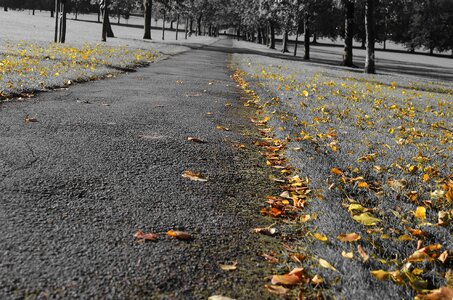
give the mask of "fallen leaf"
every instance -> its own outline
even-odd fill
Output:
[[[431,291],[432,292],[426,295],[418,295],[415,299],[424,300],[452,300],[453,298],[453,288],[449,287],[443,287],[439,289]]]
[[[341,234],[337,236],[338,239],[343,242],[353,242],[357,241],[361,239],[360,235],[359,235],[356,233],[349,233],[347,234]]]
[[[265,253],[264,252],[261,256],[265,258],[265,259],[271,263],[278,263],[279,261],[279,259],[275,257]]]
[[[196,143],[207,143],[207,142],[198,138],[194,137],[188,137],[188,141],[190,141]]]
[[[25,122],[28,123],[34,123],[39,121],[35,118],[31,117],[27,115],[25,118]]]
[[[422,220],[422,221],[426,219],[426,208],[421,206],[417,207],[417,208],[415,212],[415,217],[418,219]]]
[[[265,288],[271,293],[279,295],[284,295],[288,293],[289,291],[290,290],[282,286],[272,285],[265,285]]]
[[[354,253],[352,252],[348,252],[342,251],[342,255],[344,258],[351,259],[354,257]]]
[[[324,268],[330,269],[330,270],[338,272],[339,271],[330,264],[330,263],[325,260],[320,258],[319,261],[320,266]]]
[[[235,299],[228,297],[220,295],[215,295],[211,296],[207,299],[210,300],[235,300]]]
[[[197,181],[204,182],[208,181],[203,175],[199,173],[195,173],[191,171],[185,171],[182,175],[182,177],[186,178],[193,181]]]
[[[272,236],[276,234],[277,231],[276,228],[256,228],[254,229],[255,233],[259,233],[260,234]]]
[[[191,239],[191,235],[188,232],[180,231],[169,230],[167,233],[168,236],[181,240],[189,240]]]
[[[369,256],[365,251],[361,245],[358,245],[357,249],[364,262],[368,261],[369,260]]]
[[[368,183],[363,181],[361,182],[359,182],[358,185],[359,188],[364,188],[368,189],[369,187]]]
[[[344,174],[343,171],[339,170],[341,169],[336,168],[332,168],[331,171],[332,174],[338,175],[340,176]]]
[[[391,278],[391,273],[383,270],[374,270],[376,271],[371,271],[371,274],[376,278],[380,280],[387,280]]]
[[[324,235],[320,233],[316,233],[312,236],[318,240],[325,242],[329,241],[328,240],[328,238]]]
[[[272,278],[271,283],[274,285],[283,285],[290,286],[295,285],[301,282],[303,277],[303,268],[294,268],[290,273],[282,275],[273,275]]]
[[[134,237],[141,240],[154,241],[158,238],[157,234],[151,233],[149,233],[145,234],[144,231],[140,230],[134,234]]]
[[[230,265],[224,264],[220,264],[219,266],[222,270],[227,271],[232,271],[237,269],[237,262],[234,263]]]
[[[447,249],[446,251],[443,252],[438,258],[438,260],[442,262],[442,263],[446,263],[445,262],[447,259],[449,254]]]
[[[323,278],[319,275],[315,275],[311,280],[311,282],[315,284],[315,285],[319,285],[325,282]]]
[[[219,130],[228,131],[230,131],[230,129],[226,127],[219,125],[218,125],[215,127]]]
[[[368,212],[355,216],[353,216],[353,219],[358,222],[366,226],[373,226],[380,222],[381,220],[377,218],[376,218]]]

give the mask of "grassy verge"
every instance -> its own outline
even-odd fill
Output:
[[[269,196],[262,212],[276,220],[277,237],[281,240],[282,250],[273,256],[276,272],[283,276],[272,277],[272,285],[267,286],[271,292],[286,295],[303,295],[307,297],[336,297],[350,299],[381,298],[423,298],[430,294],[435,298],[453,294],[452,257],[453,180],[451,154],[453,150],[452,111],[452,85],[448,83],[411,80],[396,76],[366,76],[261,57],[235,58],[242,71],[237,72],[235,78],[251,99],[245,104],[256,107],[257,117],[253,122],[262,129],[263,139],[257,142],[268,161],[267,165],[275,170],[282,194]]]
[[[151,50],[129,49],[125,47],[108,47],[100,45],[69,46],[51,43],[35,43],[21,42],[16,44],[7,43],[0,53],[0,99],[6,99],[16,96],[30,97],[37,91],[43,91],[59,87],[64,87],[76,82],[88,81],[108,76],[112,76],[117,73],[149,64],[159,58],[157,52]]]

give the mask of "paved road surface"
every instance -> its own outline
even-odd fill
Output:
[[[15,101],[0,105],[0,299],[13,299],[28,296],[74,298],[106,298],[201,299],[214,294],[247,299],[268,297],[261,287],[263,282],[259,268],[265,267],[258,257],[257,237],[249,232],[263,220],[254,218],[265,189],[256,156],[232,147],[230,141],[250,142],[251,137],[244,137],[238,132],[246,132],[249,125],[243,115],[238,90],[230,77],[227,53],[200,49],[187,52],[138,71],[118,78],[78,85],[65,90],[42,94],[29,101]],[[133,232],[140,230],[162,233],[170,229],[186,230],[194,234],[193,242],[176,241],[161,235],[158,241],[141,244],[133,241]],[[186,169],[200,172],[210,177],[207,183],[190,182],[180,176]],[[228,273],[219,269],[217,264],[237,261],[239,270]],[[189,135],[208,140],[207,144],[194,144],[187,141]],[[217,123],[232,128],[231,133],[215,129]],[[23,119],[28,114],[40,122],[26,124]],[[231,40],[220,40],[218,47],[230,47]],[[233,107],[224,106],[231,101]]]

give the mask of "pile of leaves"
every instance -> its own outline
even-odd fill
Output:
[[[283,61],[268,62],[257,57],[238,61],[244,71],[237,70],[233,78],[247,94],[249,99],[245,106],[255,107],[257,118],[252,120],[260,129],[264,138],[255,144],[260,147],[269,167],[275,169],[277,176],[271,179],[279,185],[282,194],[269,196],[266,200],[267,206],[261,212],[276,222],[263,233],[280,238],[282,247],[280,251],[266,256],[284,276],[280,281],[272,277],[271,284],[265,287],[272,293],[303,297],[334,296],[347,297],[417,297],[421,299],[450,299],[453,292],[452,257],[453,179],[450,156],[453,150],[452,103],[453,85],[443,82],[410,81],[396,76],[367,77],[363,75],[314,67],[300,69]]]
[[[106,76],[111,76],[122,71],[146,65],[156,60],[159,56],[155,51],[135,49],[129,49],[125,47],[109,47],[98,45],[71,46],[51,43],[42,43],[38,44],[22,42],[17,44],[6,43],[0,53],[0,99],[9,98],[15,96],[28,96],[36,91],[43,91],[53,88],[66,86],[76,82],[92,80]]]

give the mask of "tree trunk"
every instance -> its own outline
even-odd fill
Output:
[[[145,0],[143,1],[144,11],[144,34],[143,39],[146,39],[151,40],[152,38],[151,33],[151,29],[152,9],[152,0]]]
[[[98,12],[98,18],[97,22],[100,23],[101,23],[101,9],[99,9]]]
[[[8,10],[8,8],[5,4],[4,9],[4,11],[7,12]]]
[[[102,23],[102,41],[104,42],[108,41],[107,40],[108,33],[107,35],[108,29],[108,6],[108,0],[104,0],[100,2],[100,6],[102,17],[103,22]]]
[[[431,57],[434,53],[434,47],[430,47],[429,51],[429,55],[431,55]]]
[[[35,14],[35,8],[33,6],[32,13],[33,17]]]
[[[343,65],[351,67],[353,66],[353,46],[354,24],[354,15],[355,5],[353,0],[346,0],[345,26],[345,40],[343,60]]]
[[[310,57],[310,18],[308,11],[305,11],[304,14],[304,59],[309,61]]]
[[[78,20],[78,8],[79,7],[75,6],[75,20]]]
[[[299,39],[300,26],[300,22],[298,20],[297,25],[296,34],[294,50],[294,57],[298,56],[297,55]]]
[[[119,25],[120,24],[121,12],[118,6],[117,13],[117,24]]]
[[[174,20],[171,20],[170,25],[170,30],[174,30]]]
[[[240,41],[241,31],[240,32],[240,28],[238,25],[237,34],[237,40]]]
[[[262,37],[261,30],[262,29],[258,28],[257,37],[257,42],[258,44],[262,44]]]
[[[371,74],[375,74],[375,0],[367,0],[365,7],[365,16],[366,38],[366,54],[365,69],[365,73]]]
[[[179,30],[180,15],[178,13],[176,23],[176,40],[178,40]]]
[[[55,0],[55,29],[54,42],[57,43],[58,41],[59,23],[59,0]]]
[[[387,42],[386,38],[384,38],[383,43],[383,50],[386,50],[386,42]]]
[[[268,21],[270,22],[269,26],[270,24],[270,43],[269,48],[271,49],[275,49],[275,30],[274,23],[272,21]]]
[[[54,18],[54,10],[52,9],[50,10],[51,16],[49,17]]]
[[[288,47],[288,36],[289,38],[288,27],[290,25],[286,24],[288,25],[285,27],[283,38],[283,42],[282,53],[287,53],[289,52]]]
[[[317,40],[317,35],[315,31],[313,34],[312,44],[317,44],[318,43]]]
[[[197,31],[196,33],[198,36],[202,34],[201,31],[201,26],[202,26],[201,22],[202,18],[202,13],[197,19]]]
[[[165,40],[165,30],[166,14],[166,10],[164,10],[163,15],[162,31],[162,40]]]
[[[185,32],[185,38],[187,41],[188,35],[189,19],[188,17],[187,17],[186,17]]]
[[[190,18],[189,27],[189,36],[191,37],[193,33],[193,18]]]
[[[60,39],[60,43],[65,43],[66,35],[66,3],[65,5],[64,3],[60,5],[62,6],[61,11],[62,15],[61,20],[61,30]]]

